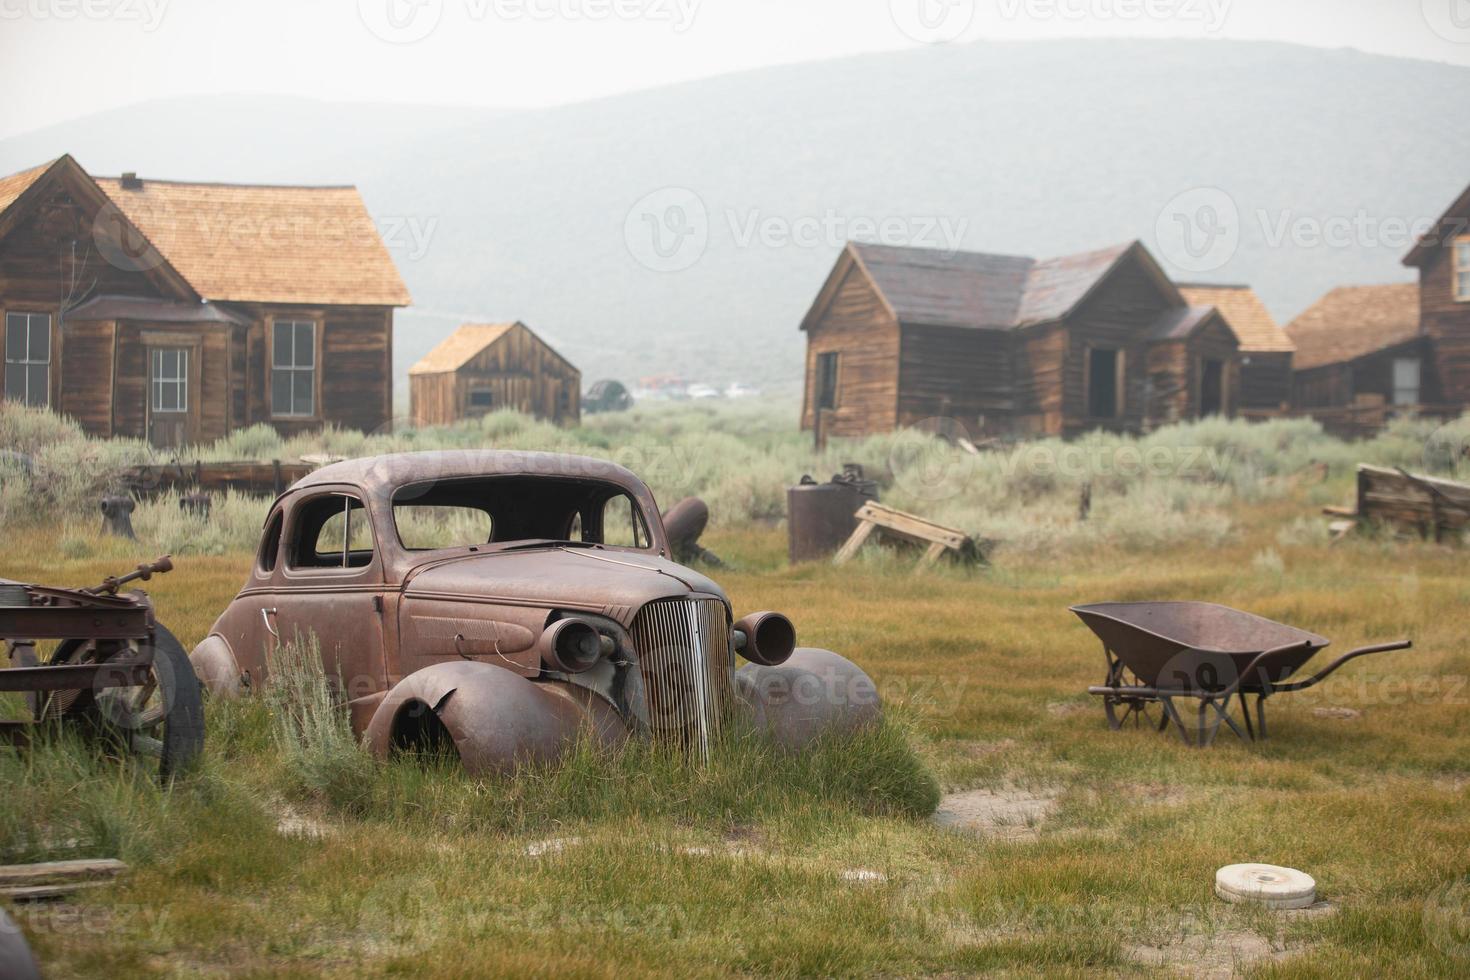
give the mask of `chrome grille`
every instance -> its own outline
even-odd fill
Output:
[[[696,753],[701,760],[707,759],[711,743],[717,733],[731,697],[730,621],[725,605],[717,599],[681,599],[650,602],[637,616],[630,632],[641,663],[649,726],[654,739],[680,745]]]

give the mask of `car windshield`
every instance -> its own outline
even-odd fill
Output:
[[[565,543],[646,550],[652,547],[648,518],[637,501],[622,487],[607,481],[533,476],[507,476],[444,480],[400,487],[393,495],[393,517],[401,545],[408,551],[427,551],[489,545],[521,546]]]

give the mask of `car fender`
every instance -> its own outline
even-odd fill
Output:
[[[207,692],[213,696],[225,698],[235,698],[242,694],[244,687],[242,671],[227,641],[220,634],[211,634],[198,644],[188,656],[195,673]]]
[[[747,706],[756,729],[766,731],[776,742],[789,748],[800,749],[828,731],[851,732],[881,720],[881,701],[874,683],[861,668],[834,652],[815,648],[799,648],[782,665],[769,667],[750,663],[736,672],[736,691]]]
[[[387,758],[397,750],[410,747],[431,714],[450,739],[465,769],[474,775],[505,774],[524,764],[543,764],[558,761],[584,731],[603,745],[617,744],[627,737],[627,730],[611,707],[589,693],[560,682],[537,682],[495,665],[459,660],[431,665],[404,678],[390,690],[368,723],[363,739],[376,757]]]

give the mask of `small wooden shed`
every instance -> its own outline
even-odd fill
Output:
[[[508,408],[559,424],[574,424],[580,421],[580,371],[521,322],[494,324],[464,324],[410,370],[411,414],[420,424],[447,424]]]

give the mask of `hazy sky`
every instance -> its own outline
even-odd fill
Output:
[[[0,85],[9,95],[0,111],[0,137],[100,110],[163,96],[234,92],[268,92],[337,100],[451,103],[517,107],[555,104],[737,70],[948,41],[1122,36],[1268,39],[1470,64],[1470,0],[0,0]]]

